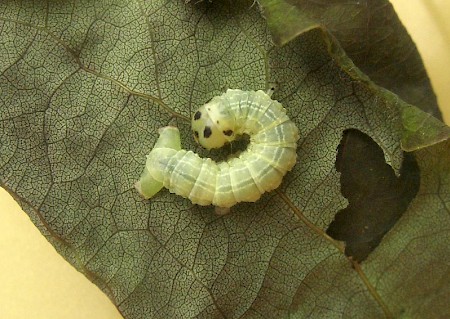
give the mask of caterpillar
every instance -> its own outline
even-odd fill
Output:
[[[202,158],[194,152],[181,149],[180,131],[171,125],[159,129],[159,137],[147,158],[146,165],[142,174],[135,187],[144,199],[152,198],[161,188],[166,187],[171,192],[191,200],[193,204],[204,205],[214,205],[218,214],[228,213],[231,207],[240,202],[255,202],[266,192],[276,189],[281,183],[283,176],[292,169],[296,162],[296,151],[299,132],[295,124],[290,120],[281,104],[262,91],[244,91],[236,89],[228,89],[224,94],[214,97],[207,103],[199,108],[192,116],[192,128],[195,140],[206,149],[219,148],[232,141],[238,136],[245,134],[251,136],[247,149],[238,156],[222,162],[216,162],[208,158]]]

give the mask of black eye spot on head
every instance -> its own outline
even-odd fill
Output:
[[[206,126],[203,133],[204,137],[207,138],[211,136],[212,132],[210,127]]]
[[[194,115],[194,120],[196,120],[200,119],[201,115],[202,115],[200,111],[197,111]]]
[[[198,131],[194,131],[194,134],[197,139],[199,138],[199,132]]]
[[[223,131],[223,134],[227,136],[231,136],[233,133],[233,131],[231,130],[227,130]]]

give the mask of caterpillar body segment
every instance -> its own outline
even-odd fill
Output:
[[[192,115],[192,127],[195,139],[204,147],[208,149],[221,147],[226,143],[230,142],[240,135],[249,134],[250,142],[246,150],[237,157],[218,163],[208,158],[201,158],[191,151],[182,150],[179,144],[180,137],[178,129],[174,127],[165,127],[160,130],[160,136],[153,149],[147,157],[146,167],[136,187],[144,198],[149,198],[156,194],[158,187],[166,187],[171,192],[191,200],[196,205],[215,205],[217,213],[225,213],[238,202],[255,202],[266,192],[276,189],[281,184],[283,176],[292,169],[296,162],[296,150],[299,137],[298,129],[288,117],[281,104],[262,91],[227,90],[227,92],[212,99]],[[154,184],[148,186],[149,181]]]
[[[159,168],[154,165],[155,161],[151,157],[153,151],[156,151],[162,148],[166,149],[167,152],[174,154],[181,149],[180,135],[178,129],[174,127],[166,127],[159,130],[160,135],[151,153],[147,157],[146,165],[139,180],[135,183],[135,187],[144,198],[151,198],[162,189],[163,185],[161,178],[161,169],[165,165],[162,163]],[[167,157],[171,156],[169,153]]]

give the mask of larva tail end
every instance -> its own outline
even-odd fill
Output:
[[[148,168],[145,168],[139,180],[134,185],[137,190],[141,196],[145,199],[148,199],[152,197],[157,193],[163,188],[163,183],[154,179],[149,173],[147,169]]]
[[[215,206],[215,213],[218,215],[225,215],[230,213],[231,211],[230,207],[221,207]]]

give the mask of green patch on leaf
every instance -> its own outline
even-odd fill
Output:
[[[402,119],[403,127],[402,148],[406,151],[414,151],[446,140],[450,138],[450,127],[449,127],[429,114],[423,112],[411,105],[402,105]]]

